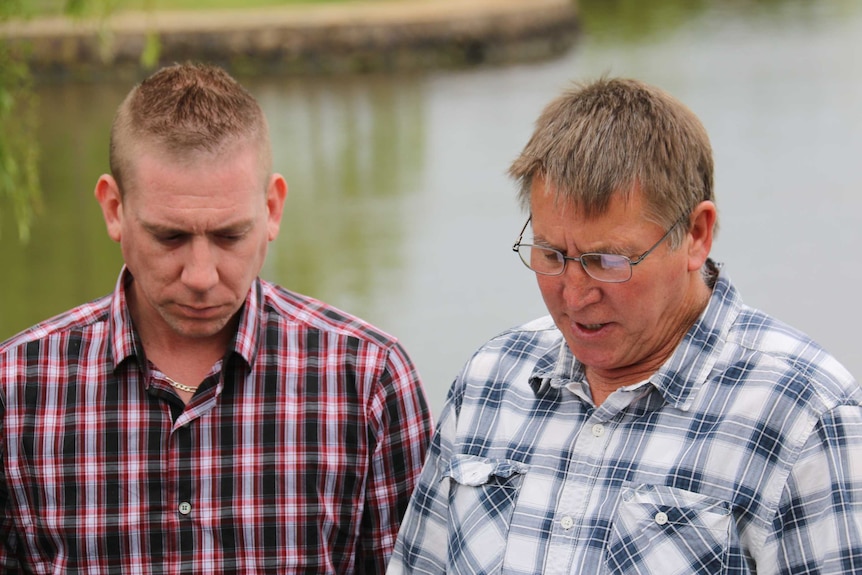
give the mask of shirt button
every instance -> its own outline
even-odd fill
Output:
[[[181,502],[178,509],[182,515],[187,515],[191,512],[192,508],[191,504],[188,502]]]
[[[601,437],[604,433],[605,429],[603,425],[599,424],[597,424],[592,427],[592,433],[596,438]]]
[[[662,512],[658,512],[654,517],[656,524],[660,525],[664,525],[669,522],[668,521],[668,517],[666,513]]]
[[[574,524],[573,520],[570,516],[566,516],[561,519],[560,524],[563,529],[568,530],[572,528]]]

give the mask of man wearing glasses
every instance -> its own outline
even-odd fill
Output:
[[[849,372],[806,335],[746,305],[727,275],[709,256],[717,222],[711,148],[703,125],[685,106],[656,88],[632,80],[604,79],[570,90],[546,107],[528,144],[510,169],[530,216],[513,248],[535,276],[550,315],[498,335],[476,352],[453,384],[423,471],[400,531],[389,573],[507,573],[511,574],[596,573],[862,573],[862,390]]]

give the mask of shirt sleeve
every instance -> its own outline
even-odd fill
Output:
[[[807,573],[862,574],[862,406],[841,406],[825,413],[816,423],[790,474],[769,536],[764,547],[765,555],[757,561],[757,573]]]
[[[5,417],[4,398],[0,394],[0,573],[18,573],[18,564],[16,556],[17,538],[13,520],[10,516],[8,501],[8,490],[6,480],[6,470],[4,465],[6,449],[4,418]]]
[[[372,449],[356,566],[358,573],[378,574],[383,573],[390,558],[399,526],[421,470],[433,428],[430,410],[416,369],[401,346],[396,343],[389,351],[385,368],[370,403],[369,443]]]
[[[5,492],[5,488],[0,488],[0,507],[2,515],[0,518],[0,573],[9,574],[18,573],[18,562],[16,556],[16,550],[17,537],[14,531],[14,525],[8,513],[7,502],[7,497]]]
[[[442,471],[451,457],[457,424],[457,403],[455,394],[450,391],[435,432],[421,476],[403,520],[387,575],[399,575],[408,573],[437,574],[445,573],[448,553],[448,481],[443,481]]]

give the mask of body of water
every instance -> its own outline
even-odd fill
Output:
[[[529,65],[407,75],[316,78],[260,77],[241,79],[261,101],[271,123],[276,169],[285,175],[290,187],[280,238],[272,244],[263,277],[343,307],[400,337],[423,375],[435,412],[439,412],[451,380],[477,346],[501,330],[545,313],[535,280],[510,249],[524,220],[505,170],[527,140],[542,106],[573,82],[605,75],[635,76],[670,91],[699,115],[710,133],[716,159],[716,186],[722,226],[713,252],[739,286],[745,300],[808,332],[840,358],[858,378],[862,373],[862,309],[857,296],[862,275],[856,252],[862,243],[862,8],[860,0],[738,0],[727,3],[685,0],[581,0],[584,29],[572,51],[553,61]],[[12,218],[4,212],[0,256],[0,338],[112,289],[121,263],[119,248],[108,239],[91,189],[107,166],[107,138],[111,119],[129,84],[40,86],[43,206],[26,247],[16,243]]]

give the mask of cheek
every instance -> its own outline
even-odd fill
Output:
[[[259,272],[267,253],[269,241],[261,237],[257,242],[253,243],[248,249],[242,263],[246,269],[251,268],[251,272],[254,276]]]
[[[643,282],[642,285],[632,285],[633,290],[626,292],[627,296],[623,304],[633,317],[650,327],[662,325],[677,315],[673,312],[681,305],[679,292],[675,290],[673,283],[661,282]]]
[[[133,274],[139,276],[139,281],[146,281],[151,284],[163,284],[172,282],[181,274],[187,255],[183,247],[172,249],[167,249],[150,238],[141,235],[137,236],[128,233],[121,244],[121,249],[124,261]]]
[[[546,306],[553,315],[554,309],[563,304],[563,283],[560,278],[537,275],[536,277],[538,287]]]
[[[243,288],[257,276],[262,268],[267,252],[267,242],[262,242],[258,244],[252,244],[241,250],[224,253],[219,266],[224,282]]]
[[[151,275],[154,271],[156,258],[151,254],[152,250],[143,242],[133,234],[125,233],[120,244],[124,262],[133,273],[138,272],[147,275]]]

